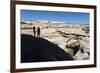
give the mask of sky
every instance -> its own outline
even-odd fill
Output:
[[[75,23],[80,24],[89,24],[89,19],[90,21],[89,14],[90,13],[76,12],[68,12],[54,11],[46,11],[32,10],[21,10],[21,18],[22,22],[24,19],[24,21],[27,20],[43,20],[54,21],[58,21],[68,23],[72,23],[77,24]]]

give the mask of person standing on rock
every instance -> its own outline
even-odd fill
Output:
[[[40,38],[40,32],[41,34],[40,28],[39,26],[37,29],[37,37]]]
[[[33,30],[34,36],[34,38],[36,34],[35,27],[35,26],[33,26]]]

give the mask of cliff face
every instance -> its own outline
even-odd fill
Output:
[[[89,45],[90,47],[89,43],[90,44],[89,38],[90,40],[89,31],[89,25],[84,25],[86,24],[81,25],[77,24],[73,24],[57,23],[53,23],[49,21],[47,22],[48,21],[43,22],[45,21],[31,21],[30,23],[22,24],[21,25],[21,33],[24,34],[29,34],[33,35],[33,32],[32,27],[35,26],[36,28],[39,27],[41,28],[41,37],[55,44],[61,48],[66,52],[70,54],[74,59],[79,60],[89,59],[90,50]]]

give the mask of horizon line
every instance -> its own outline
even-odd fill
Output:
[[[44,19],[38,20],[33,19],[31,20],[21,20],[21,22],[26,21],[43,21],[54,22],[52,21],[57,22],[61,23],[60,22],[63,24],[77,24],[86,25],[90,25],[86,23],[77,23],[67,22],[54,20],[48,20]]]

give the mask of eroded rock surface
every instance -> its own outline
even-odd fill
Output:
[[[90,55],[89,57],[90,51],[90,45],[89,45],[90,43],[89,38],[90,40],[89,31],[89,25],[81,24],[83,25],[78,24],[74,24],[60,23],[55,23],[48,21],[32,21],[28,22],[23,22],[21,25],[21,33],[24,34],[29,34],[33,35],[33,31],[32,28],[34,25],[37,29],[38,25],[41,29],[41,37],[44,38],[49,41],[55,44],[71,55],[74,59],[79,60],[89,59]]]

